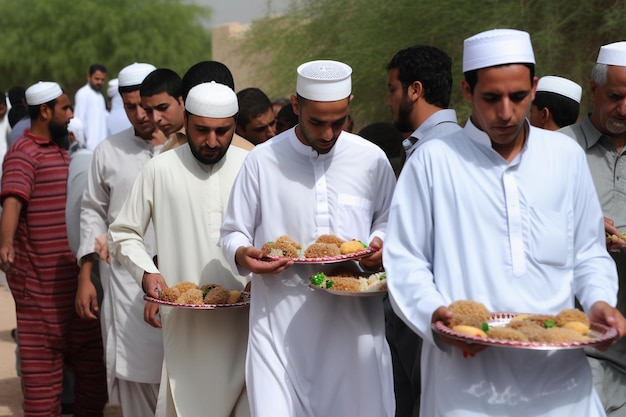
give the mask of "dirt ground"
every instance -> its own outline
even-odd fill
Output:
[[[22,404],[22,395],[20,385],[20,381],[16,374],[15,363],[15,350],[16,346],[11,335],[11,330],[16,327],[15,310],[15,306],[10,292],[8,288],[1,279],[5,277],[0,277],[0,417],[23,417]],[[115,406],[107,406],[104,413],[104,417],[123,417],[120,408]]]

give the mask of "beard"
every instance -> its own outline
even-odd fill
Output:
[[[400,106],[398,110],[397,120],[394,121],[394,126],[401,132],[412,132],[416,129],[412,125],[410,120],[410,116],[412,108],[406,105],[404,101],[403,101]]]
[[[228,147],[220,151],[220,152],[209,157],[202,155],[199,149],[196,148],[193,144],[189,142],[188,144],[193,156],[201,163],[206,165],[210,165],[215,164],[223,158],[227,151]]]
[[[66,125],[60,125],[53,122],[49,123],[48,128],[50,135],[51,140],[55,143],[60,147],[64,149],[69,149],[70,143],[70,139],[68,130]]]

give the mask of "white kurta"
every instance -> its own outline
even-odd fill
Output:
[[[84,130],[86,141],[86,146],[90,149],[95,149],[98,144],[108,136],[106,124],[106,119],[108,114],[104,97],[100,92],[96,91],[87,83],[76,92],[74,103],[74,116],[81,120],[84,126]]]
[[[277,275],[253,275],[249,341],[246,378],[253,417],[325,417],[329,416],[390,417],[394,415],[394,402],[391,359],[385,336],[382,298],[340,297],[308,289],[308,279],[321,270],[329,271],[332,267],[298,264]],[[250,154],[235,183],[222,231],[222,244],[233,269],[238,270],[233,257],[238,247],[252,245],[259,247],[285,233],[304,246],[313,242],[319,235],[331,233],[346,239],[355,238],[368,243],[375,235],[384,238],[389,206],[395,183],[394,173],[384,153],[376,146],[355,135],[343,132],[332,150],[327,155],[319,155],[309,147],[300,143],[291,129],[256,147]]]
[[[573,307],[576,295],[586,310],[600,299],[614,305],[617,291],[615,266],[606,252],[602,215],[584,154],[574,141],[560,134],[532,127],[523,151],[510,164],[492,149],[488,136],[468,121],[464,130],[444,139],[431,139],[418,148],[403,169],[394,195],[384,251],[384,258],[392,304],[397,314],[425,339],[422,355],[422,399],[420,415],[432,417],[517,416],[523,417],[603,416],[604,412],[592,385],[592,378],[583,350],[540,351],[500,348],[490,348],[466,359],[457,348],[436,345],[431,330],[431,316],[437,308],[456,300],[469,299],[484,303],[490,311],[556,314],[561,309]]]
[[[218,244],[219,232],[232,184],[247,152],[231,146],[223,159],[215,165],[203,165],[194,158],[187,144],[159,155],[146,165],[134,184],[127,201],[109,231],[111,256],[120,260],[140,284],[144,272],[161,273],[170,287],[181,281],[191,281],[198,284],[217,283],[231,289],[242,289],[247,281],[245,277],[233,275]],[[248,328],[248,309],[206,310],[162,308],[161,313],[165,358],[156,416],[206,416],[210,409],[212,417],[249,416],[245,393],[244,368]],[[146,249],[142,238],[151,219],[154,226],[159,264],[158,270]]]
[[[163,355],[161,330],[152,327],[144,321],[144,310],[143,291],[130,274],[116,259],[111,258],[110,265],[100,262],[100,273],[104,294],[104,298],[100,313],[105,350],[109,395],[116,401],[118,397],[116,379],[120,378],[128,381],[158,384],[161,376],[160,372]],[[132,127],[102,141],[93,153],[86,187],[81,204],[80,227],[81,233],[80,246],[77,256],[79,260],[84,256],[95,253],[95,238],[107,233],[108,227],[116,218],[130,192],[133,182],[143,167],[159,150],[161,146],[155,148],[152,143],[136,136]],[[146,237],[148,250],[154,254],[154,235],[150,232]]]

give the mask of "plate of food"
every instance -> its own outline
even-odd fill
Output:
[[[367,275],[356,272],[347,271],[345,272],[334,272],[330,274],[320,273],[315,274],[310,279],[309,287],[315,290],[322,291],[339,296],[366,297],[386,294],[387,290],[386,274],[382,272]]]
[[[245,291],[227,289],[218,284],[207,284],[200,287],[194,283],[185,281],[160,291],[159,298],[152,297],[145,295],[143,300],[161,305],[172,307],[209,310],[220,309],[242,308],[250,306],[250,293]]]
[[[586,315],[580,310],[572,308],[560,311],[557,315],[524,313],[510,313],[502,312],[490,313],[481,303],[465,300],[453,302],[449,307],[454,313],[453,317],[448,325],[440,321],[433,324],[432,329],[438,334],[462,341],[490,346],[537,350],[547,350],[576,349],[604,345],[610,343],[618,337],[617,330],[599,323],[590,322]]]
[[[265,258],[273,260],[282,257],[290,257],[296,263],[320,264],[335,263],[350,260],[357,260],[370,255],[378,251],[378,249],[371,248],[361,241],[355,239],[345,240],[337,236],[326,234],[319,237],[316,241],[305,247],[296,242],[286,235],[279,236],[275,241],[267,242],[263,245],[262,249],[266,254]]]

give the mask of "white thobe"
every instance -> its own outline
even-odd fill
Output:
[[[76,92],[74,103],[74,116],[82,121],[85,135],[87,148],[94,150],[98,144],[108,136],[106,124],[106,119],[108,114],[104,97],[100,92],[96,91],[87,83]]]
[[[331,266],[297,264],[277,275],[253,275],[249,341],[246,376],[252,415],[280,417],[325,417],[329,416],[392,417],[395,409],[390,351],[386,342],[382,298],[340,297],[308,289],[309,278],[316,272],[330,270]],[[265,243],[285,234],[305,246],[313,242],[319,235],[331,233],[346,239],[358,239],[367,243],[376,236],[384,238],[389,206],[395,183],[394,173],[384,153],[376,146],[355,135],[343,132],[329,154],[320,155],[299,141],[291,129],[256,147],[249,155],[234,185],[222,231],[222,244],[233,269],[239,271],[234,259],[237,248],[252,245],[259,248]]]
[[[144,310],[143,291],[130,274],[116,259],[111,258],[110,264],[100,263],[100,276],[103,288],[104,297],[100,312],[106,361],[109,395],[115,402],[118,398],[116,378],[134,382],[155,384],[160,382],[163,354],[161,330],[151,326],[144,321]],[[81,204],[80,226],[81,236],[77,259],[95,253],[95,242],[96,238],[107,233],[108,227],[116,218],[130,192],[133,182],[143,167],[160,150],[161,146],[154,147],[151,142],[136,136],[132,127],[102,141],[94,151],[89,171],[87,183]],[[148,250],[154,255],[154,234],[150,231],[146,238]]]
[[[580,416],[590,417],[603,416],[604,412],[592,385],[591,374],[583,350],[539,351],[491,347],[472,357],[464,358],[461,350],[445,345],[436,345],[431,328],[431,316],[437,308],[457,300],[467,299],[482,302],[491,311],[557,314],[562,309],[573,307],[575,295],[586,310],[600,299],[614,305],[617,291],[615,266],[606,252],[602,215],[584,154],[575,142],[561,134],[532,127],[522,152],[509,163],[492,149],[488,136],[468,121],[464,130],[443,139],[434,138],[419,146],[403,169],[393,199],[384,251],[384,260],[392,304],[397,314],[425,339],[422,354],[422,399],[420,415],[432,417],[522,416],[547,417]]]
[[[137,282],[141,283],[144,272],[161,274],[170,286],[182,281],[190,281],[200,285],[214,282],[231,289],[242,289],[247,281],[246,277],[233,275],[218,244],[219,232],[232,184],[247,152],[231,146],[222,160],[212,165],[201,164],[193,156],[187,144],[165,152],[148,163],[137,177],[127,201],[109,231],[111,256],[117,258],[130,271]],[[244,367],[248,328],[248,309],[200,310],[160,307],[165,357],[156,416],[180,416],[189,417],[210,415],[220,417],[249,415],[244,379]],[[154,227],[159,264],[157,269],[150,254],[146,251],[143,236],[151,219]]]

